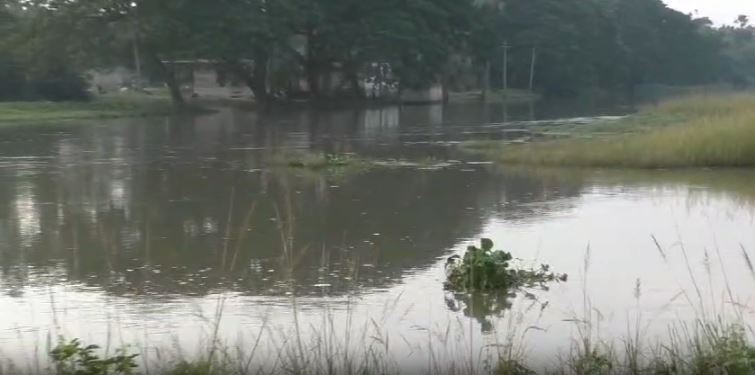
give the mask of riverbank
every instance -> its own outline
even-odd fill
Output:
[[[0,371],[17,374],[80,374],[103,375],[109,374],[230,375],[261,373],[280,375],[299,374],[394,374],[415,373],[401,368],[389,351],[389,338],[382,334],[382,327],[374,320],[361,327],[351,327],[344,338],[335,334],[332,316],[325,315],[323,328],[315,339],[305,338],[307,328],[297,326],[285,334],[283,328],[262,326],[258,331],[249,332],[249,341],[244,344],[229,345],[227,340],[212,334],[202,340],[198,354],[185,354],[180,347],[156,348],[148,344],[128,345],[107,349],[79,339],[67,340],[62,337],[50,350],[46,359],[40,359],[26,371],[18,364],[0,363]],[[705,320],[672,323],[668,328],[668,337],[658,341],[649,340],[644,334],[643,325],[649,324],[639,316],[627,321],[627,335],[620,338],[607,338],[600,335],[600,312],[584,311],[588,315],[572,318],[575,333],[571,346],[560,349],[561,356],[546,363],[531,362],[523,340],[529,327],[509,327],[515,331],[487,353],[469,353],[470,357],[454,357],[453,348],[469,338],[457,337],[446,342],[444,347],[416,347],[438,355],[429,357],[425,372],[429,374],[496,375],[572,374],[576,375],[683,374],[752,374],[755,370],[755,350],[748,338],[748,328],[740,323],[725,323],[721,316]],[[279,336],[262,340],[258,339],[267,329],[279,332]],[[222,319],[222,299],[217,315],[210,319]],[[448,336],[449,332],[437,331],[433,335]],[[294,302],[291,314],[299,315]],[[209,329],[220,323],[210,320]],[[153,354],[158,356],[158,361],[147,357]],[[265,360],[276,358],[273,364]],[[458,359],[449,363],[448,357]],[[353,344],[348,336],[354,336]]]
[[[167,96],[156,94],[152,95],[129,93],[98,96],[89,101],[73,102],[0,102],[0,124],[43,122],[131,117],[157,116],[188,112],[193,113],[208,111],[195,104],[188,104],[186,108],[178,110]]]
[[[755,167],[755,94],[728,94],[712,96],[692,96],[663,102],[656,106],[644,108],[638,113],[623,119],[561,128],[557,126],[538,130],[544,135],[543,140],[524,144],[472,141],[462,145],[465,150],[481,153],[497,161],[511,164],[592,167],[669,168],[710,167]]]

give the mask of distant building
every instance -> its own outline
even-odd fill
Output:
[[[117,67],[109,69],[98,69],[90,71],[87,75],[92,89],[100,93],[115,92],[120,90],[125,87],[130,87],[135,79],[135,74],[130,69],[123,67]]]
[[[206,98],[231,99],[253,98],[253,94],[242,78],[223,68],[216,61],[199,59],[197,60],[182,60],[166,62],[173,65],[176,70],[183,87],[190,95]]]

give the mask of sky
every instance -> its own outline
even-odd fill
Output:
[[[692,13],[700,17],[708,17],[717,24],[732,24],[738,15],[743,14],[748,15],[751,20],[755,22],[755,0],[665,0],[668,6],[686,13]]]

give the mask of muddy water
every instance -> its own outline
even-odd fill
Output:
[[[0,355],[21,365],[35,367],[51,338],[61,335],[113,347],[131,343],[147,362],[161,362],[166,355],[197,356],[214,337],[249,356],[258,336],[263,338],[252,363],[270,368],[281,365],[281,352],[322,350],[320,357],[357,358],[368,347],[400,369],[427,372],[458,365],[477,372],[484,364],[483,358],[512,339],[538,367],[552,365],[557,354],[566,352],[577,331],[573,320],[590,315],[604,338],[626,336],[627,324],[640,314],[647,336],[662,335],[669,323],[726,308],[733,295],[749,313],[754,282],[742,251],[755,256],[755,174],[749,170],[623,172],[525,169],[497,166],[454,150],[462,139],[501,139],[525,121],[623,113],[621,108],[529,107],[507,108],[458,105],[450,107],[410,107],[366,110],[290,111],[263,115],[230,109],[199,118],[116,120],[99,123],[0,128]],[[490,238],[529,265],[544,263],[570,275],[569,282],[513,295],[455,295],[442,290],[445,259],[483,237]],[[401,159],[418,162],[378,167],[319,172],[275,166],[280,154],[295,150],[355,153],[380,160]]]

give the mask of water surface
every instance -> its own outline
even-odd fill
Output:
[[[264,337],[259,362],[269,362],[295,331],[307,344],[328,337],[342,346],[381,347],[400,368],[428,372],[433,363],[477,365],[480,358],[514,335],[537,365],[551,365],[555,354],[567,348],[576,331],[572,318],[599,311],[601,333],[607,337],[626,335],[627,321],[639,313],[647,323],[649,335],[664,333],[668,323],[730,304],[726,285],[749,314],[753,279],[742,251],[755,255],[753,220],[755,175],[752,170],[624,171],[548,170],[498,166],[457,151],[454,146],[465,139],[499,139],[532,120],[623,114],[627,108],[546,104],[506,108],[473,104],[356,110],[292,111],[259,114],[230,108],[204,117],[108,120],[100,123],[9,127],[0,130],[0,355],[22,364],[34,363],[51,338],[61,335],[103,345],[130,343],[154,360],[158,348],[180,348],[186,356],[201,351],[219,315],[219,334],[227,344],[248,347],[260,333]],[[570,275],[569,282],[514,296],[455,295],[442,290],[445,259],[486,236],[530,266],[544,263]],[[402,159],[421,162],[414,165],[320,172],[274,166],[273,160],[294,149],[354,154],[381,160]],[[695,282],[703,290],[700,297],[692,292]]]

